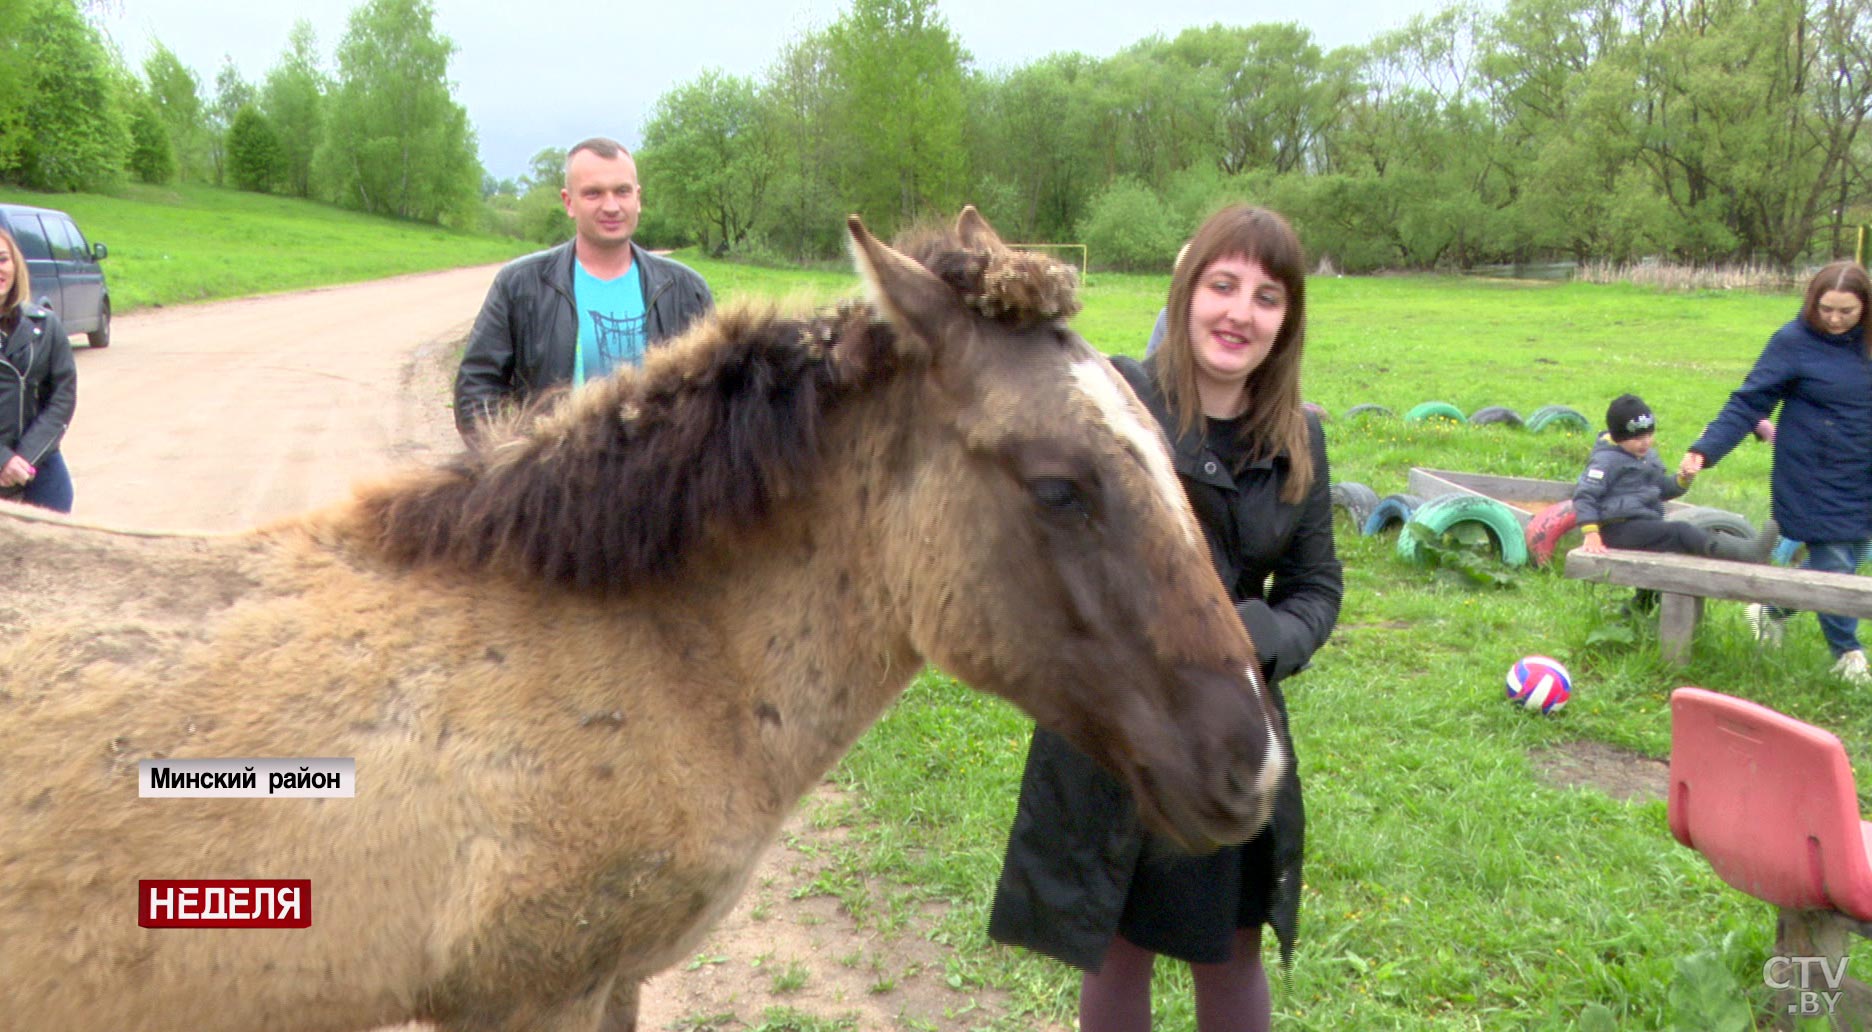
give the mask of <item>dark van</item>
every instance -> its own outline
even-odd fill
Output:
[[[92,348],[108,347],[110,340],[111,303],[104,275],[99,263],[108,253],[104,244],[88,242],[73,220],[65,212],[15,204],[0,204],[0,228],[6,229],[18,243],[28,266],[32,299],[57,313],[68,333],[85,333]]]

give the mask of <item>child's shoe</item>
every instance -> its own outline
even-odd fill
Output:
[[[1868,669],[1867,658],[1863,650],[1852,650],[1841,655],[1833,667],[1831,672],[1852,684],[1862,686],[1872,684],[1872,670]]]

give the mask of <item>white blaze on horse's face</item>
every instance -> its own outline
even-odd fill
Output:
[[[1107,360],[1091,351],[1090,346],[1079,341],[1080,354],[1075,357],[1069,370],[1078,390],[1092,401],[1107,427],[1130,446],[1132,453],[1145,467],[1164,504],[1177,515],[1187,542],[1193,545],[1200,543],[1192,511],[1172,465],[1165,438],[1150,422],[1151,417]]]

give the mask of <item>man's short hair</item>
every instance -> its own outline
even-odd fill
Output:
[[[572,159],[581,151],[589,151],[602,158],[611,159],[622,157],[630,158],[629,152],[620,142],[608,137],[593,137],[581,141],[573,146],[567,153],[564,174],[565,179],[569,184],[569,175]]]

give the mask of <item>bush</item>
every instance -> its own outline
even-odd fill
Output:
[[[1132,177],[1119,177],[1093,200],[1079,228],[1079,238],[1088,246],[1090,262],[1102,269],[1124,271],[1168,271],[1184,238],[1174,214],[1161,198],[1147,186]]]
[[[515,206],[517,212],[520,238],[541,245],[552,246],[571,238],[575,229],[572,222],[566,215],[557,185],[542,184],[533,187],[520,197]]]
[[[130,170],[139,181],[151,184],[168,183],[175,176],[177,164],[168,129],[151,103],[145,98],[138,98],[133,107],[130,125],[132,144],[129,160]]]
[[[270,192],[286,178],[287,168],[286,156],[277,134],[269,121],[253,106],[243,106],[237,113],[227,134],[227,157],[229,178],[236,188],[256,192]]]

